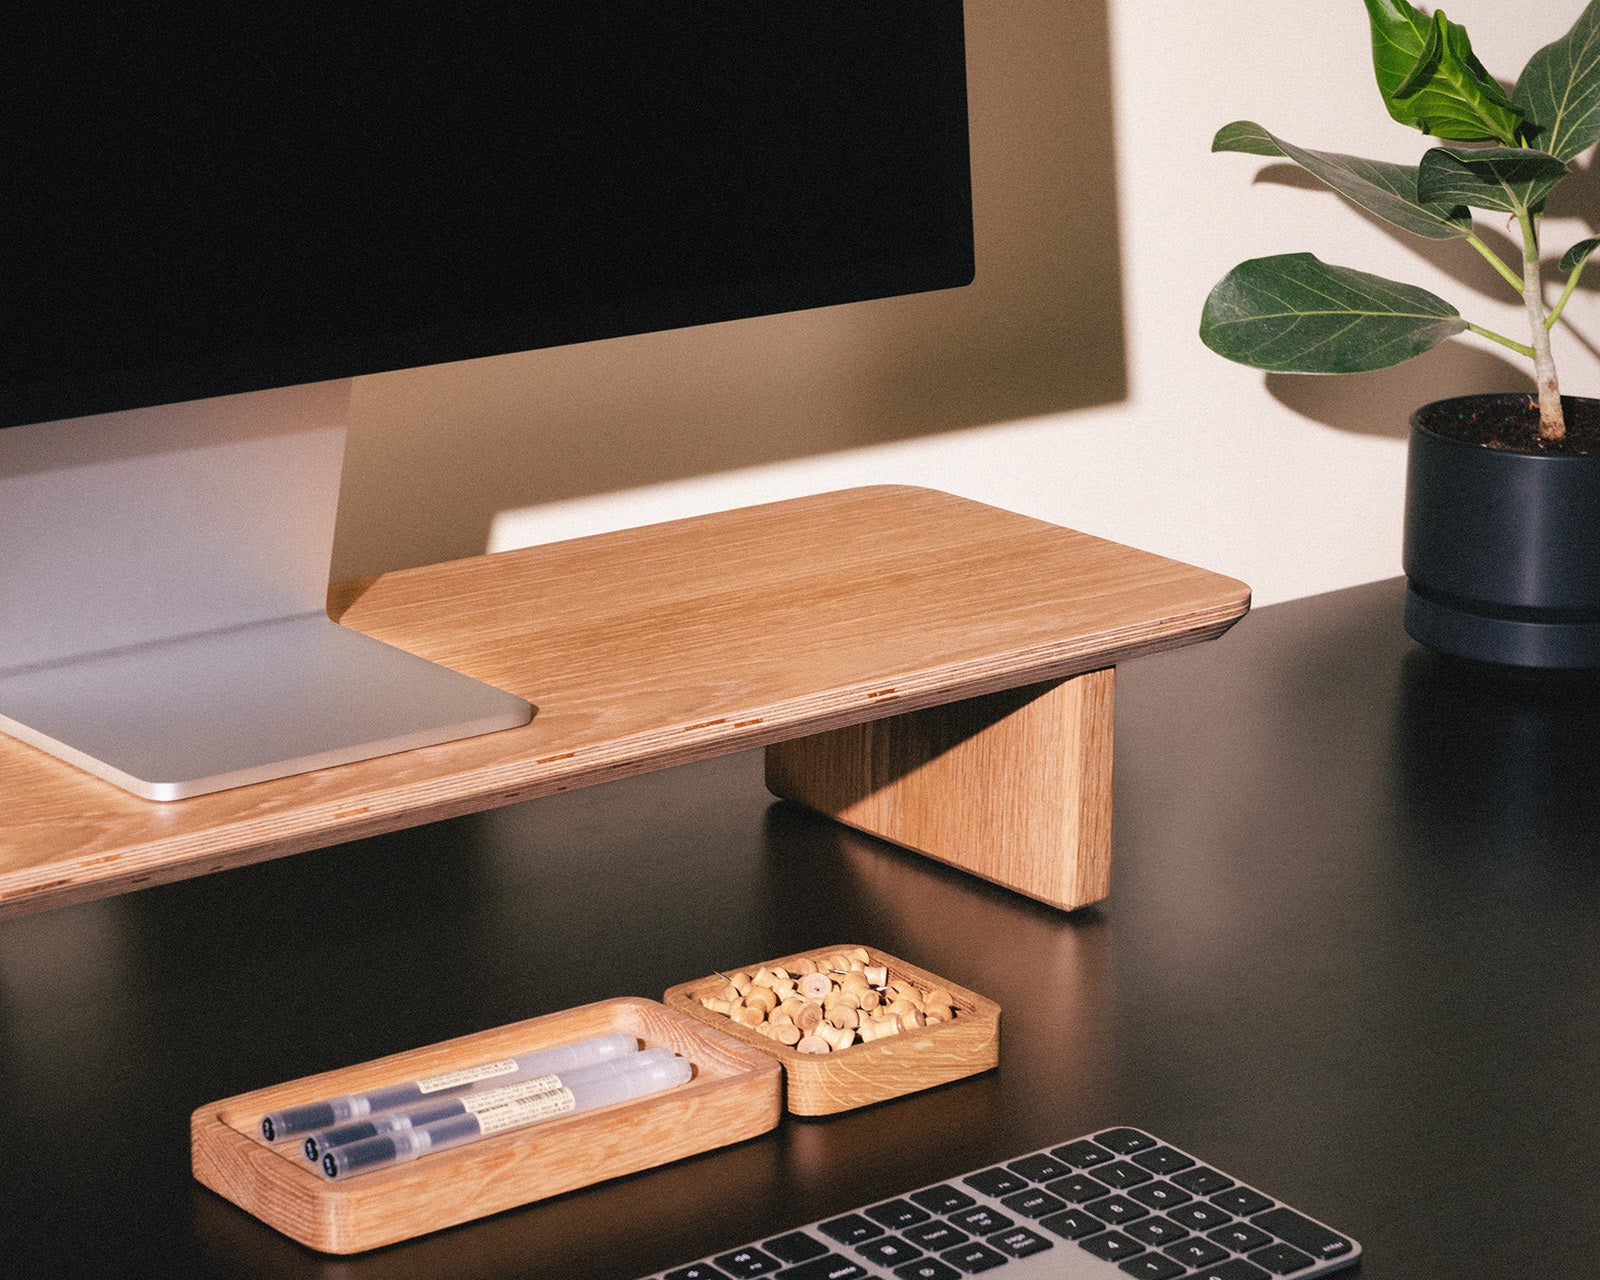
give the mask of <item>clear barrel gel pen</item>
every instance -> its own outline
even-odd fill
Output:
[[[264,1116],[261,1123],[262,1136],[270,1143],[359,1119],[373,1113],[435,1097],[451,1096],[472,1090],[485,1082],[506,1083],[513,1079],[562,1071],[635,1052],[639,1048],[636,1037],[621,1032],[589,1038],[434,1076],[287,1108]]]
[[[654,1052],[648,1050],[624,1060],[600,1063],[562,1075],[559,1085],[527,1097],[490,1101],[496,1091],[465,1097],[466,1113],[407,1130],[380,1135],[326,1151],[317,1166],[327,1179],[358,1175],[557,1116],[584,1111],[665,1090],[691,1079],[691,1063],[668,1052],[664,1060],[636,1062]],[[506,1093],[520,1089],[507,1085]]]
[[[535,1076],[524,1075],[478,1085],[466,1092],[373,1115],[367,1118],[307,1135],[302,1146],[307,1159],[316,1162],[329,1150],[383,1134],[420,1128],[437,1121],[464,1114],[473,1108],[505,1101],[518,1101],[554,1090],[575,1072],[559,1071]],[[617,1071],[629,1071],[670,1061],[673,1055],[669,1049],[658,1047],[578,1067],[574,1071],[587,1071],[589,1066],[602,1066]]]

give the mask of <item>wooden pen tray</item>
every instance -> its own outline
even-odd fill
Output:
[[[736,971],[730,970],[670,988],[663,996],[667,1005],[783,1064],[786,1108],[796,1115],[827,1115],[883,1101],[952,1081],[995,1067],[999,1059],[999,1006],[987,998],[877,949],[851,945],[818,948]],[[889,981],[904,980],[923,991],[941,987],[952,996],[955,1018],[822,1054],[805,1053],[771,1039],[702,1004],[702,999],[727,987],[730,977],[755,974],[760,968],[794,970],[802,960],[817,961],[866,951],[869,963],[886,968]]]
[[[656,1001],[619,997],[358,1065],[282,1084],[201,1106],[191,1117],[192,1167],[197,1180],[296,1241],[325,1252],[347,1254],[385,1245],[755,1136],[776,1127],[781,1114],[781,1070],[772,1057]],[[447,1071],[618,1030],[636,1034],[643,1048],[664,1046],[690,1061],[695,1071],[689,1082],[658,1094],[540,1123],[342,1181],[325,1180],[301,1155],[298,1141],[270,1147],[260,1136],[261,1116],[284,1107]]]

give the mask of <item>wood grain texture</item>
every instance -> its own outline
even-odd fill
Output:
[[[1230,578],[930,489],[882,487],[850,490],[413,570],[347,584],[330,594],[330,612],[343,623],[527,698],[537,709],[529,726],[168,804],[139,800],[10,738],[0,742],[0,917],[239,865],[1025,684],[1057,679],[1219,635],[1249,608],[1248,588]]]
[[[1057,682],[1010,690],[776,744],[766,750],[766,776],[769,789],[844,822],[1065,910],[1106,898],[1110,884],[1114,670],[1109,668]]]
[[[776,1126],[782,1114],[779,1064],[655,1001],[621,997],[204,1105],[191,1118],[192,1168],[197,1180],[291,1238],[323,1252],[346,1254],[378,1247],[755,1136]],[[326,1180],[300,1155],[298,1139],[271,1147],[260,1138],[260,1117],[283,1107],[421,1077],[616,1030],[633,1033],[645,1048],[664,1046],[689,1059],[696,1071],[690,1082],[651,1096],[540,1123],[341,1181]]]
[[[906,979],[924,991],[941,986],[952,994],[957,1015],[952,1021],[867,1042],[826,1054],[805,1054],[767,1038],[700,1004],[701,997],[726,987],[725,978],[714,974],[667,990],[665,1004],[735,1038],[753,1050],[769,1055],[783,1066],[785,1105],[792,1114],[812,1116],[835,1114],[964,1078],[998,1065],[1000,1048],[1000,1006],[987,998],[878,949],[867,947],[872,963],[887,966],[890,979]],[[859,943],[817,949],[741,967],[752,972],[762,965],[791,967],[804,956],[811,958],[852,951]]]

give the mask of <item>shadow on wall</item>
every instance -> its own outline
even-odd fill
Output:
[[[978,280],[967,288],[363,378],[356,383],[333,570],[336,579],[483,552],[497,511],[1118,401],[1127,393],[1114,165],[1111,70],[1106,0],[968,0],[966,8]]]
[[[1403,365],[1367,373],[1326,376],[1269,374],[1264,378],[1268,392],[1283,405],[1310,420],[1353,433],[1403,440],[1409,437],[1409,415],[1415,407],[1436,400],[1482,391],[1534,391],[1534,382],[1528,369],[1511,359],[1455,339]]]

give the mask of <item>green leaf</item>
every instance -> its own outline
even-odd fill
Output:
[[[1441,10],[1430,19],[1405,0],[1365,0],[1371,30],[1374,68],[1380,91],[1391,118],[1443,139],[1462,141],[1496,141],[1515,146],[1524,117],[1474,55],[1465,28],[1449,21]]]
[[[1534,149],[1497,147],[1478,150],[1435,148],[1425,154],[1419,167],[1419,193],[1434,201],[1459,202],[1473,207],[1517,214],[1540,210],[1551,189],[1567,176],[1569,166],[1554,156]]]
[[[1591,238],[1580,242],[1569,248],[1560,260],[1560,270],[1570,272],[1582,266],[1600,245],[1600,238]]]
[[[1457,202],[1422,202],[1418,196],[1418,167],[1302,148],[1277,137],[1252,121],[1237,121],[1222,128],[1214,138],[1212,150],[1285,157],[1302,166],[1351,202],[1400,228],[1431,239],[1447,239],[1467,236],[1473,228],[1469,212]]]
[[[1306,373],[1349,373],[1388,367],[1419,355],[1468,327],[1454,307],[1429,291],[1347,268],[1325,264],[1307,252],[1251,260],[1237,266],[1214,288],[1205,303],[1200,328],[1201,341],[1225,358],[1268,371]]]
[[[1568,162],[1600,139],[1600,0],[1592,0],[1567,35],[1535,53],[1517,82],[1512,100],[1537,128],[1535,139],[1542,149]]]

